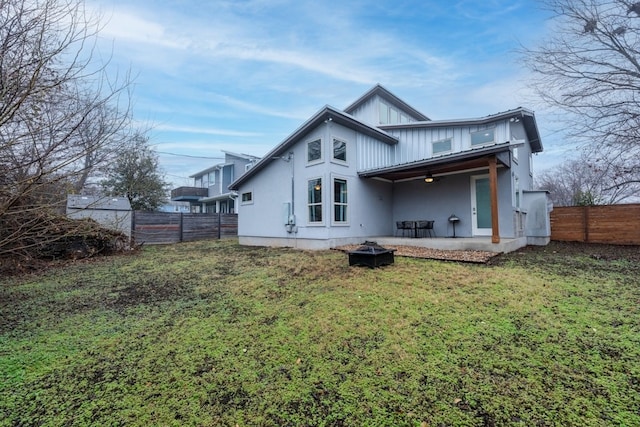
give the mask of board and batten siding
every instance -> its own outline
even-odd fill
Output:
[[[381,142],[374,138],[363,134],[357,133],[356,136],[357,158],[357,170],[360,171],[388,166],[394,164],[395,154],[394,155],[395,147]]]
[[[361,134],[357,135],[358,159],[358,171],[363,171],[409,163],[471,150],[471,133],[488,129],[494,129],[494,144],[504,143],[511,139],[509,121],[502,121],[495,124],[484,126],[436,127],[421,127],[387,130],[388,133],[398,138],[399,142],[394,145],[388,145],[381,143],[373,138]],[[444,153],[433,155],[433,142],[441,141],[448,138],[452,138],[452,151]]]
[[[428,159],[434,157],[433,150],[433,142],[441,141],[448,138],[452,138],[452,150],[446,153],[436,154],[436,156],[445,155],[471,150],[471,134],[475,132],[487,129],[494,129],[494,144],[507,142],[511,139],[510,130],[507,120],[487,126],[434,127],[395,129],[390,129],[386,131],[399,139],[399,143],[394,146],[394,165],[403,164]]]

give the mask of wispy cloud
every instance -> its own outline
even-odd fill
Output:
[[[189,126],[182,126],[163,124],[161,124],[154,127],[154,130],[159,131],[176,132],[192,134],[213,135],[240,137],[258,137],[263,134],[256,132],[249,132],[225,129]]]

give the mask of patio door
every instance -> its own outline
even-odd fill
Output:
[[[490,195],[489,175],[471,176],[471,191],[472,223],[472,234],[475,236],[492,236],[492,230],[491,206]]]

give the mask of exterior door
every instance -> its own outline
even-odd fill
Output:
[[[491,204],[490,197],[490,192],[489,175],[480,175],[471,177],[471,195],[472,217],[472,234],[475,236],[492,236],[492,231]]]

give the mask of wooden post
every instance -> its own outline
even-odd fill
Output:
[[[491,213],[492,229],[492,243],[500,243],[498,209],[498,201],[497,170],[497,161],[495,156],[492,156],[489,160],[489,172],[490,194]]]

